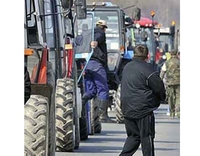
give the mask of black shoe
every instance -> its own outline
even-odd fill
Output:
[[[90,100],[89,96],[85,95],[83,95],[82,100],[82,106],[85,106],[88,100]]]

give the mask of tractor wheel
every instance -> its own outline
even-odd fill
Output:
[[[115,101],[116,107],[115,106],[116,115],[116,119],[117,123],[124,123],[124,119],[123,114],[121,108],[120,95],[121,89],[121,85],[119,85],[116,93],[114,99],[115,97]]]
[[[74,149],[78,149],[79,148],[80,140],[80,130],[79,132],[80,128],[79,123],[79,119],[77,111],[77,109],[78,108],[74,107],[74,117],[75,131],[75,144]]]
[[[85,107],[82,107],[81,116],[81,118],[79,118],[80,130],[80,140],[87,140],[88,138],[88,130],[87,121],[86,108],[86,104]]]
[[[31,95],[30,99],[28,100],[24,106],[24,154],[26,156],[37,156],[42,155],[47,156],[48,154],[48,138],[49,126],[48,128],[49,122],[49,108],[48,99],[40,95]]]
[[[97,98],[93,98],[91,101],[91,126],[93,130],[92,129],[93,134],[96,133],[101,133],[101,129],[102,129],[101,123],[99,119],[99,109],[98,100]]]
[[[73,88],[74,90],[72,81],[66,79],[58,79],[57,82],[55,97],[55,101],[56,107],[55,116],[56,136],[56,151],[59,152],[72,152],[74,149],[74,145],[73,126],[73,121],[74,117],[73,110],[73,97],[74,95]]]
[[[79,118],[78,109],[78,105],[77,100],[78,102],[78,96],[82,96],[78,94],[77,90],[78,86],[77,81],[77,66],[75,62],[74,67],[74,71],[73,69],[74,73],[73,81],[74,87],[73,86],[74,90],[74,105],[73,103],[74,111],[74,117],[75,133],[75,144],[74,149],[78,149],[80,144],[80,131]]]
[[[49,114],[50,112],[49,121],[49,154],[50,152],[49,156],[55,156],[55,86],[54,88],[55,84],[55,78],[52,62],[48,61],[47,64],[47,84],[51,85],[52,87],[51,99],[49,99]]]

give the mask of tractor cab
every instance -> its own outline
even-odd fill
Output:
[[[158,23],[157,22],[145,17],[141,17],[141,19],[137,21],[134,21],[136,28],[135,30],[134,28],[135,36],[135,44],[143,44],[147,45],[147,46],[149,50],[149,58],[148,62],[154,64],[155,64],[156,58],[155,59],[156,51],[156,39],[154,33],[154,25]]]
[[[78,76],[78,82],[80,81],[83,75],[88,62],[92,56],[93,50],[90,45],[90,44],[94,37],[94,13],[90,12],[87,12],[87,14],[86,19],[80,19],[76,21],[75,26],[75,35],[76,37],[74,41],[76,64],[77,62]]]
[[[175,29],[175,21],[172,21],[171,26],[167,27],[162,27],[159,23],[156,27],[156,29],[154,29],[154,32],[157,38],[158,42],[159,49],[160,48],[161,48],[166,52],[168,52],[175,48],[177,49],[179,48],[175,46],[175,38],[177,37],[176,35],[178,32],[178,30],[176,34]]]

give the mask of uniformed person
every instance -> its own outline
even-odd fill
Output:
[[[171,58],[164,63],[162,68],[161,71],[160,76],[162,80],[164,77],[164,75],[166,80],[167,90],[166,88],[167,94],[168,102],[170,110],[170,115],[171,117],[175,117],[176,114],[178,118],[179,116],[180,118],[180,60],[178,57],[177,52],[176,50],[172,50],[170,54],[171,54]]]

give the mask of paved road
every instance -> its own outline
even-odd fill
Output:
[[[81,141],[79,149],[74,151],[73,153],[56,153],[56,156],[118,156],[121,151],[126,138],[125,127],[124,129],[124,124],[113,124],[103,123],[102,126],[102,130],[101,134],[90,135],[88,140],[84,141]],[[155,151],[155,155],[158,156],[180,156],[180,119],[174,118],[176,119],[171,119],[170,117],[166,115],[167,107],[167,105],[162,104],[159,108],[159,109],[155,111],[156,125]],[[136,156],[142,156],[141,149],[140,147],[139,150],[133,155]],[[109,115],[114,118],[114,111],[109,111]]]

